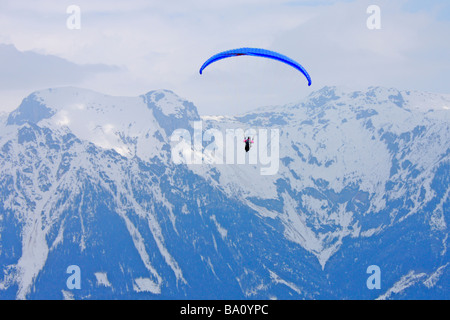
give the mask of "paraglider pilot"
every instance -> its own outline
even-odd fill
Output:
[[[247,152],[249,151],[251,146],[250,144],[255,142],[249,137],[248,138],[244,140],[245,146],[245,151]]]

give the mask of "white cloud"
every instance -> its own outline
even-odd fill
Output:
[[[99,73],[117,71],[118,67],[103,65],[105,64],[79,65],[58,57],[51,55],[44,55],[29,51],[23,52],[19,51],[12,45],[8,45],[0,44],[0,87],[3,90],[31,89],[36,86],[68,85],[74,83],[78,83],[90,75]]]

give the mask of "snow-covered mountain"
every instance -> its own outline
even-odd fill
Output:
[[[168,90],[153,91],[138,97],[113,97],[82,89],[67,87],[34,92],[14,111],[0,119],[0,299],[94,299],[105,298],[162,299],[299,299],[449,298],[450,270],[448,248],[450,152],[450,96],[437,94],[372,87],[362,92],[329,86],[313,93],[303,101],[283,106],[267,107],[233,117],[199,116],[194,105]],[[202,133],[213,130],[225,134],[230,129],[254,132],[255,146],[246,155],[242,143],[236,147],[236,157],[246,159],[245,164],[212,162],[206,150],[220,145],[219,141],[204,139],[199,146],[183,145],[183,152],[199,157],[201,161],[181,164],[173,161],[174,131],[184,129],[196,140],[199,127]],[[369,289],[367,267],[377,264],[381,271],[381,289]],[[77,265],[81,272],[81,289],[68,288],[67,267]],[[276,170],[270,174],[262,174],[262,154],[275,156]],[[265,131],[277,132],[264,144]],[[249,157],[260,156],[253,164]]]

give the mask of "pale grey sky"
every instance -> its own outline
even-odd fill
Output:
[[[284,104],[300,100],[312,91],[327,85],[342,85],[357,89],[372,85],[378,85],[406,89],[450,93],[450,41],[450,3],[446,0],[422,1],[413,0],[357,1],[230,0],[226,1],[197,0],[161,1],[130,0],[126,1],[67,0],[0,0],[0,111],[11,111],[32,91],[50,87],[69,85],[78,86],[113,95],[135,96],[157,89],[169,89],[194,103],[202,114],[238,114],[260,106]],[[266,48],[282,53],[299,62],[310,73],[313,84],[308,88],[306,80],[298,71],[276,61],[261,58],[241,57],[222,60],[208,67],[201,76],[198,71],[204,61],[216,52],[245,46]],[[367,29],[368,8],[372,3],[380,7],[381,30]],[[65,11],[71,4],[80,7],[81,29],[67,29],[66,21],[72,16]]]

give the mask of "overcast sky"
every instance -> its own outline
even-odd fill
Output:
[[[33,91],[50,87],[73,85],[113,95],[135,96],[157,89],[169,89],[194,103],[201,114],[238,114],[260,106],[285,104],[298,101],[311,92],[327,85],[342,85],[354,89],[377,85],[402,89],[450,93],[450,0],[423,1],[413,0],[362,1],[302,0],[229,0],[163,1],[131,0],[125,1],[67,0],[0,0],[0,111],[10,111],[16,108],[23,98]],[[259,47],[279,52],[299,62],[311,74],[312,86],[308,88],[306,79],[296,70],[276,61],[251,57],[239,57],[223,60],[211,65],[200,75],[198,71],[203,62],[215,53],[239,47]],[[366,10],[371,5],[379,5],[381,29],[369,29],[366,22],[371,15]],[[73,16],[66,10],[71,4],[80,7],[80,29],[69,29],[66,22]]]

